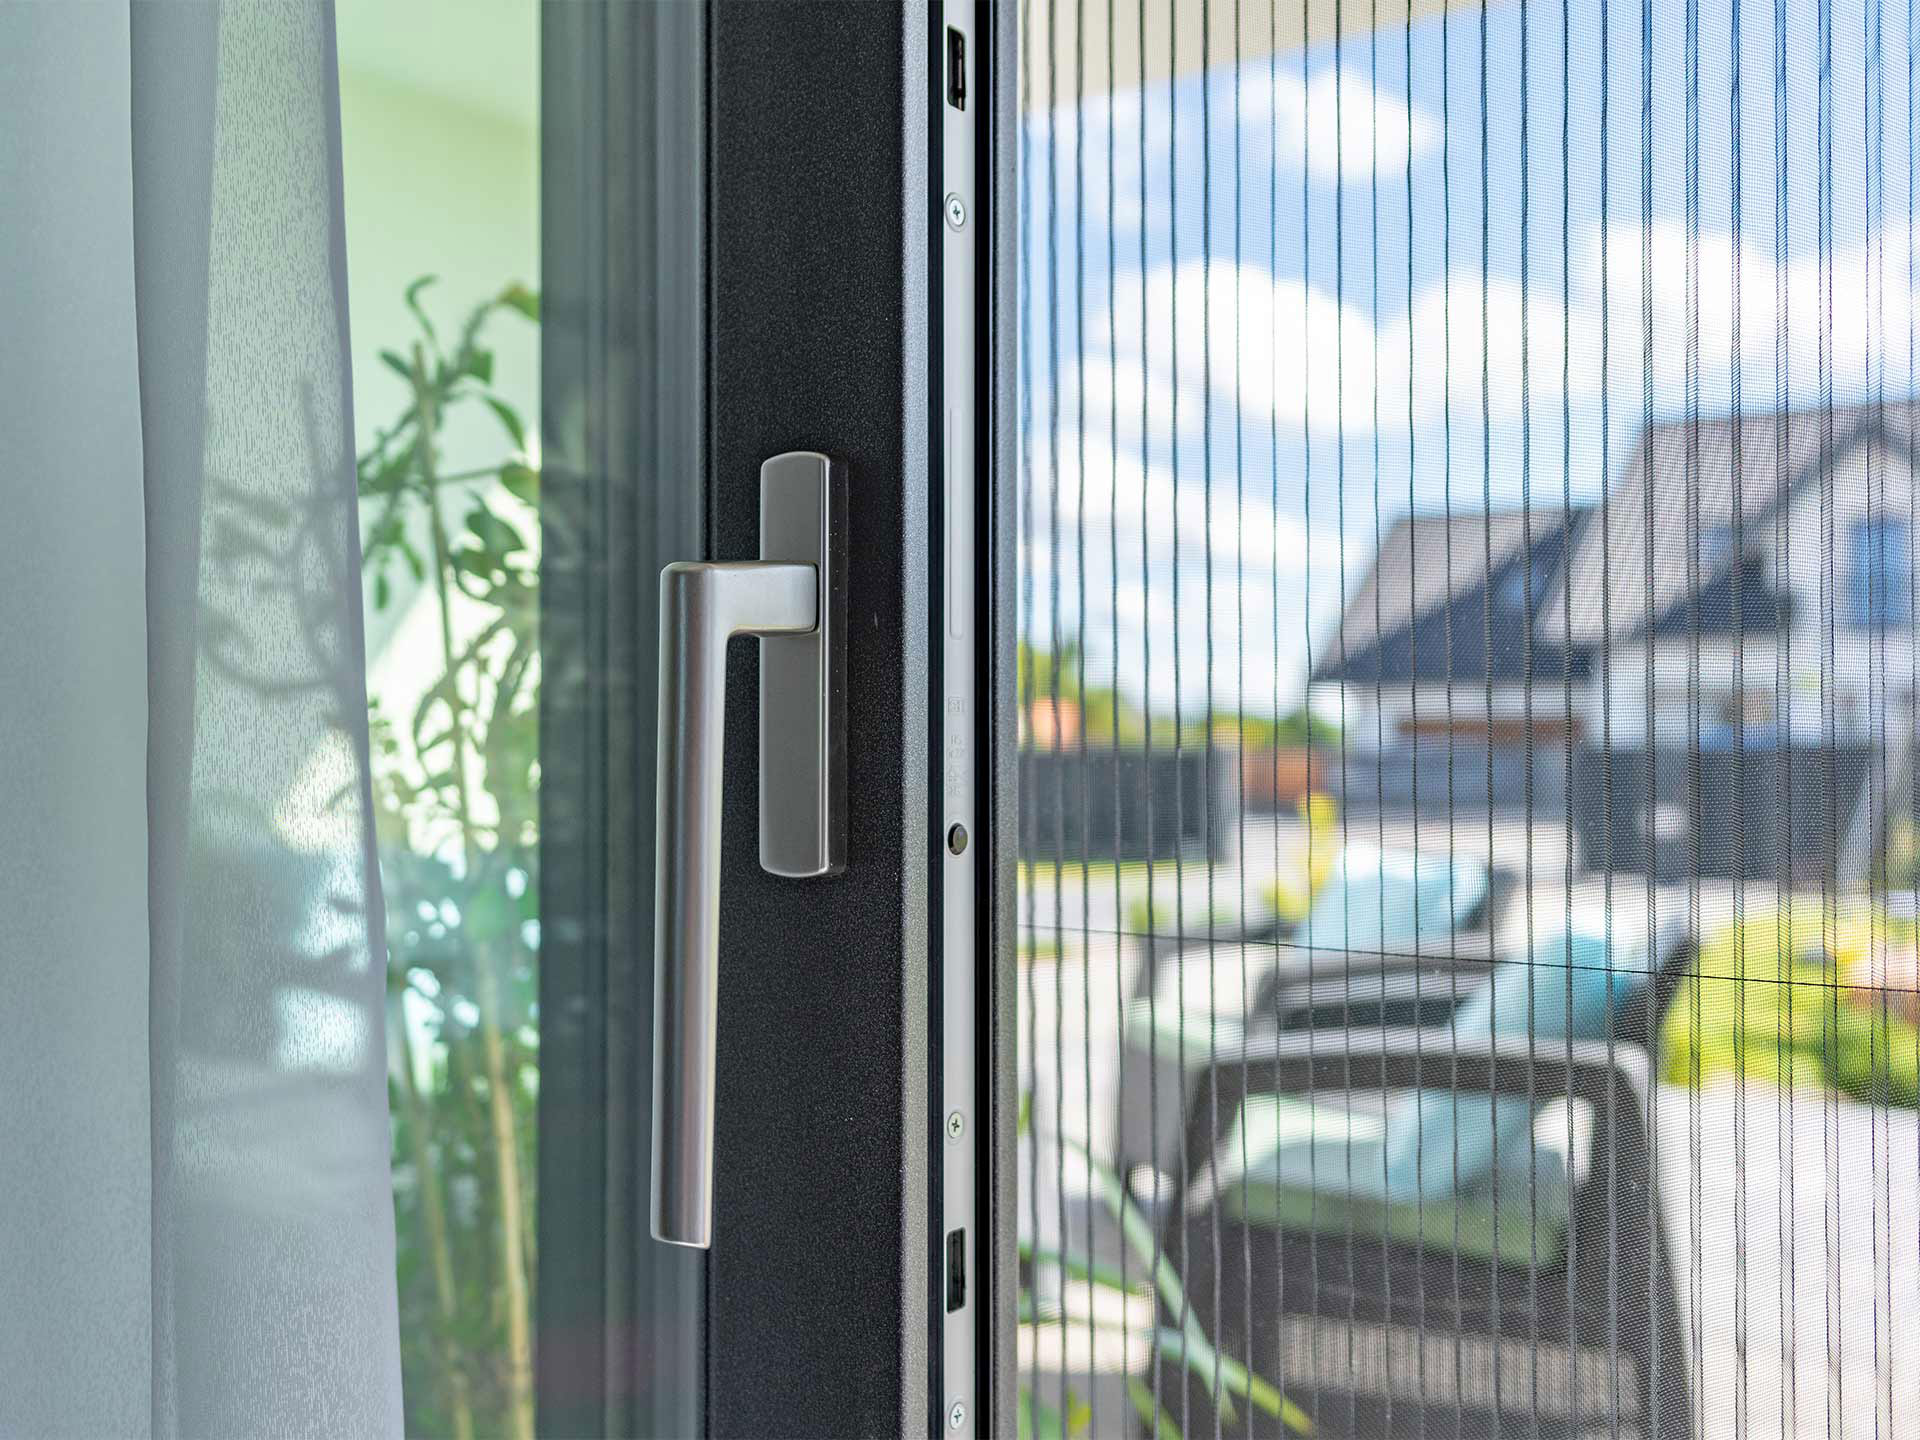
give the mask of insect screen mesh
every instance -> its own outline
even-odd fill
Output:
[[[1030,0],[1019,19],[1020,1406],[1025,1434],[1630,1437],[1920,1434],[1920,1001],[1916,981],[1914,16],[1909,0],[1304,0]]]

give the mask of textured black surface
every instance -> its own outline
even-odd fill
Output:
[[[924,1267],[926,900],[925,390],[926,339],[924,283],[906,250],[911,161],[903,140],[925,100],[907,82],[902,27],[926,23],[917,5],[717,5],[709,27],[710,554],[719,560],[757,554],[759,463],[796,447],[826,451],[850,466],[849,849],[845,875],[826,881],[783,881],[761,872],[757,855],[757,664],[748,644],[730,657],[722,902],[714,1243],[708,1269],[709,1432],[714,1435],[897,1436],[910,1400],[926,1387],[905,1360],[925,1338],[902,1318],[926,1301],[903,1276]]]

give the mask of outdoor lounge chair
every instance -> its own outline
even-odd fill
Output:
[[[1275,922],[1189,937],[1182,943],[1147,942],[1126,1013],[1116,1101],[1113,1164],[1143,1204],[1154,1205],[1176,1178],[1185,1100],[1194,1090],[1194,1077],[1218,1056],[1237,1054],[1243,1037],[1325,1022],[1371,1025],[1445,1023],[1451,995],[1467,993],[1493,962],[1492,921],[1512,887],[1509,874],[1442,853],[1425,856],[1357,844],[1348,848],[1306,922],[1290,929]],[[1324,1013],[1338,988],[1339,1018]],[[1468,977],[1450,986],[1455,970]]]
[[[1538,1435],[1688,1437],[1690,1380],[1668,1251],[1648,1155],[1648,1065],[1637,1046],[1500,1034],[1376,1030],[1267,1037],[1206,1072],[1191,1105],[1186,1148],[1194,1182],[1160,1232],[1172,1269],[1184,1279],[1185,1314],[1160,1301],[1160,1342],[1140,1379],[1184,1434],[1292,1434],[1280,1418],[1242,1396],[1216,1408],[1210,1366],[1183,1363],[1181,1335],[1199,1334],[1276,1386],[1321,1437]],[[1497,1138],[1479,1158],[1462,1153]],[[1518,1107],[1519,1133],[1504,1122]]]

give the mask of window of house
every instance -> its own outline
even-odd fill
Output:
[[[1891,516],[1876,516],[1854,522],[1851,538],[1849,594],[1850,620],[1857,626],[1910,623],[1912,616],[1913,584],[1910,524],[1904,519]]]
[[[1699,553],[1699,567],[1703,575],[1709,575],[1717,571],[1733,552],[1733,527],[1726,523],[1712,523],[1702,527],[1700,534]]]

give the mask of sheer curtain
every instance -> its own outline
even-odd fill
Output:
[[[0,1435],[397,1434],[400,1399],[383,1031],[384,942],[371,832],[332,11],[316,3],[0,3],[0,490],[5,537],[0,622]]]

